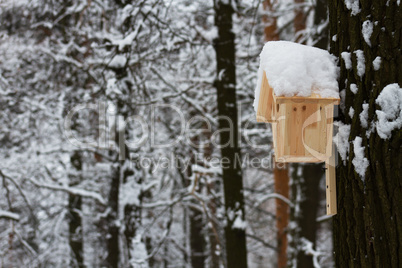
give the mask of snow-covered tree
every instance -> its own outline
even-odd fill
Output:
[[[402,75],[401,71],[402,57],[401,51],[402,15],[402,6],[399,1],[329,1],[331,52],[338,57],[340,68],[339,86],[342,90],[338,130],[336,141],[340,157],[337,169],[337,199],[338,213],[334,218],[334,256],[337,267],[399,267],[402,261],[401,245],[402,239],[402,214],[399,207],[402,202],[401,150],[402,94]]]

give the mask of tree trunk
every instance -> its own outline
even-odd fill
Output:
[[[203,217],[203,213],[198,209],[194,207],[190,206],[189,209],[189,222],[191,257],[191,262],[192,268],[205,268],[205,256],[206,240],[203,231],[205,223]],[[187,172],[188,178],[194,175],[199,178],[196,180],[195,191],[200,193],[203,187],[200,180],[200,174],[194,174],[190,165]],[[191,164],[195,164],[195,156],[191,153],[192,157],[191,160]],[[187,188],[189,185],[190,180],[186,180]]]
[[[69,228],[69,243],[72,253],[72,259],[70,265],[72,267],[84,267],[83,239],[83,235],[82,220],[80,213],[82,208],[82,200],[81,196],[77,195],[69,194],[68,199],[68,210],[69,212],[68,216]],[[71,156],[70,161],[75,170],[75,172],[80,173],[76,176],[71,174],[69,185],[74,186],[80,183],[81,174],[82,168],[82,158],[81,154],[76,150]]]
[[[133,247],[133,239],[135,238],[137,230],[141,223],[141,209],[137,205],[131,204],[124,204],[124,227],[125,225],[124,235],[127,246],[128,254],[128,260],[132,259],[132,253],[135,249]],[[126,158],[121,164],[121,169],[125,168],[122,172],[123,182],[124,184],[129,183],[129,180],[135,180],[134,171],[131,167],[134,163],[128,164],[124,164],[124,161],[130,161]],[[140,193],[138,197],[139,203],[142,204],[142,193]],[[141,181],[135,181],[140,185]],[[128,152],[128,146],[125,151]],[[128,153],[127,153],[126,157],[128,157]],[[132,198],[137,198],[136,196]]]
[[[218,227],[216,221],[215,222],[217,212],[218,202],[215,198],[211,197],[211,199],[208,205],[209,210],[211,217],[209,224],[211,227],[209,231],[210,255],[210,262],[208,267],[214,268],[220,266],[220,247],[219,242],[216,231],[218,230]],[[210,182],[207,186],[210,192],[214,191],[217,188],[214,182]]]
[[[313,256],[307,254],[301,249],[305,239],[313,243],[314,250],[315,249],[318,225],[316,221],[319,202],[320,193],[319,183],[323,175],[323,165],[314,163],[315,164],[293,164],[292,181],[292,200],[297,208],[292,208],[292,219],[295,223],[296,228],[292,230],[292,246],[295,250],[292,259],[296,262],[296,266],[305,268],[314,267],[313,262]]]
[[[328,24],[326,24],[326,22],[328,18],[328,0],[316,0],[316,4],[314,12],[314,25],[316,29],[316,31],[314,37],[315,45],[313,46],[323,49],[328,50],[329,44],[329,33]]]
[[[376,110],[382,109],[375,101],[386,85],[394,83],[402,84],[402,57],[401,53],[402,39],[402,6],[395,1],[372,1],[353,1],[359,5],[346,7],[344,1],[330,1],[330,32],[332,37],[331,52],[340,59],[340,89],[346,88],[341,104],[340,122],[350,125],[350,132],[347,136],[348,142],[347,159],[341,160],[337,168],[337,201],[338,213],[333,220],[335,260],[337,267],[402,267],[402,261],[402,170],[401,129],[396,129],[386,139],[379,136]],[[356,155],[358,151],[360,139],[364,155],[369,164],[366,170],[360,166],[360,171]],[[350,52],[353,68],[348,68],[341,56],[341,52]],[[363,104],[368,104],[367,117],[367,126],[360,115],[363,109]],[[380,69],[375,68],[372,61],[381,56]],[[369,29],[370,24],[373,30],[371,34],[362,35],[362,28]],[[355,95],[350,89],[352,83],[358,87]],[[365,72],[361,74],[364,66]]]
[[[278,258],[278,268],[283,268],[287,267],[287,249],[288,245],[287,236],[287,229],[289,221],[289,207],[287,203],[280,199],[276,197],[276,224],[277,236]],[[282,163],[276,163],[273,169],[274,175],[274,184],[275,192],[289,199],[289,165]]]
[[[279,33],[277,29],[277,19],[275,16],[271,15],[267,14],[269,15],[264,15],[262,18],[264,25],[264,35],[265,41],[275,41],[279,40]],[[274,12],[272,0],[265,0],[263,3],[263,7],[264,11],[272,14]]]
[[[304,0],[294,0],[294,4],[296,5],[295,12],[294,27],[295,37],[295,41],[299,43],[305,43],[306,40],[303,40],[303,36],[302,31],[304,31],[306,27],[306,15],[304,11],[304,7],[301,5],[306,1]]]
[[[108,199],[109,211],[107,218],[107,233],[106,237],[107,249],[107,256],[106,260],[107,264],[107,267],[115,268],[119,268],[119,255],[120,251],[119,246],[119,226],[117,225],[119,208],[119,202],[120,174],[120,166],[116,165],[113,168],[109,193],[109,201]]]
[[[194,208],[190,208],[190,236],[191,258],[191,262],[192,268],[205,268],[205,255],[204,250],[205,252],[206,243],[205,238],[203,232],[204,223],[203,218],[203,214],[198,209]]]
[[[226,256],[226,264],[228,268],[237,267],[247,267],[247,254],[245,229],[240,226],[235,226],[233,222],[242,223],[245,218],[242,176],[241,166],[236,163],[236,157],[240,157],[240,150],[238,144],[238,125],[236,95],[235,52],[234,35],[232,31],[232,20],[233,10],[231,1],[222,1],[218,0],[214,1],[215,17],[215,24],[218,29],[218,36],[214,41],[214,47],[216,52],[217,68],[217,78],[214,83],[217,89],[217,95],[221,151],[221,156],[225,164],[222,164],[222,174],[224,193],[226,224],[225,228]]]

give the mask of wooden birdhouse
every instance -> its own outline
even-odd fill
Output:
[[[314,93],[308,97],[304,97],[294,96],[290,97],[276,96],[268,81],[264,70],[257,112],[257,122],[267,122],[272,123],[273,142],[274,146],[276,162],[305,162],[309,163],[320,162],[324,162],[331,157],[332,153],[333,117],[334,105],[339,104],[339,98],[323,98],[318,94]]]
[[[331,215],[336,214],[336,200],[335,163],[333,155],[333,121],[334,105],[338,105],[340,101],[336,79],[336,66],[327,51],[288,42],[279,41],[277,42],[267,42],[261,54],[261,60],[256,93],[255,107],[257,116],[257,122],[270,122],[272,127],[274,153],[276,162],[288,163],[292,162],[315,163],[326,162],[327,214]],[[299,85],[304,88],[298,92]],[[323,97],[320,93],[326,95],[331,97]]]

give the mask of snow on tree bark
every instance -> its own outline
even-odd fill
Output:
[[[375,128],[379,121],[377,112],[380,108],[376,100],[386,86],[395,83],[402,84],[402,57],[401,53],[402,7],[398,1],[333,1],[329,2],[331,36],[337,35],[331,42],[331,52],[340,59],[340,87],[347,89],[340,103],[345,107],[338,119],[345,125],[350,125],[347,150],[343,152],[344,162],[339,163],[337,170],[338,213],[334,218],[333,224],[334,234],[334,255],[337,267],[400,267],[402,263],[402,212],[400,204],[402,204],[402,167],[401,128],[394,129],[388,139],[384,140]],[[366,158],[368,162],[367,170],[356,170],[356,160]],[[368,36],[365,22],[369,18],[373,23],[373,28]],[[347,52],[352,56],[349,64],[341,59]],[[357,93],[348,90],[353,83],[358,87]],[[352,116],[345,115],[352,106],[355,112]],[[380,65],[373,64],[379,56],[381,60]]]

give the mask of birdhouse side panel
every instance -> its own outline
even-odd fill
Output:
[[[263,73],[259,99],[258,101],[257,118],[257,122],[273,122],[274,118],[272,113],[274,109],[273,96],[273,90],[271,86],[269,84],[266,75],[265,70]]]

